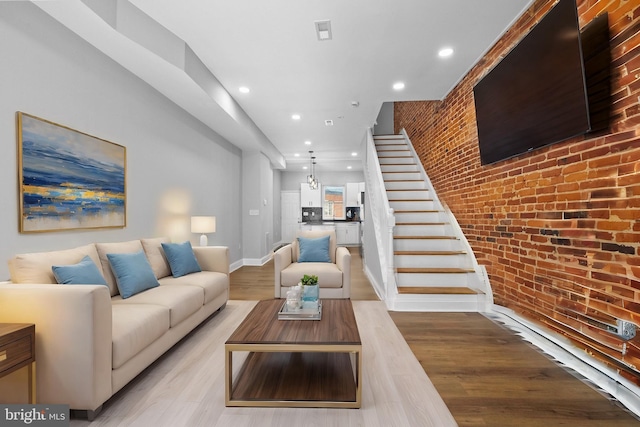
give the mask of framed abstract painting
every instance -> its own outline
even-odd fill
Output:
[[[19,231],[23,233],[104,228],[122,228],[126,226],[126,148],[122,146],[19,111],[17,117],[19,189]]]

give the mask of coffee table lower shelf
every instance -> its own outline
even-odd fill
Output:
[[[361,408],[361,346],[332,346],[323,350],[301,351],[280,348],[265,351],[265,346],[259,346],[259,350],[249,353],[234,382],[232,378],[232,352],[240,350],[232,345],[226,345],[227,406],[278,407],[298,407]],[[248,346],[241,346],[246,351]]]

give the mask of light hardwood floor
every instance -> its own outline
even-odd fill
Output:
[[[230,302],[225,310],[205,322],[108,401],[96,422],[73,419],[70,426],[190,426],[224,427],[297,425],[302,426],[442,427],[457,424],[461,426],[639,426],[639,420],[548,358],[508,329],[477,313],[387,313],[383,302],[371,302],[378,299],[362,270],[362,263],[356,250],[352,250],[352,300],[362,339],[365,371],[362,409],[254,408],[224,408],[224,342],[253,306],[256,300],[273,298],[273,262],[261,267],[242,267],[231,274]],[[234,359],[234,365],[238,370],[241,362]]]
[[[353,308],[362,342],[363,361],[362,380],[362,407],[358,409],[326,408],[289,408],[225,407],[225,360],[224,343],[258,302],[231,300],[225,309],[202,324],[132,381],[106,403],[102,412],[94,422],[72,419],[71,427],[87,426],[94,427],[116,426],[121,427],[241,427],[248,426],[371,427],[407,426],[426,427],[454,427],[456,422],[392,321],[382,301],[353,301]],[[243,363],[247,357],[247,352],[233,352],[233,372],[236,379]],[[391,370],[385,368],[390,359],[397,365]]]
[[[391,317],[460,426],[630,426],[640,426],[640,420],[616,402],[608,398],[555,362],[507,328],[478,313],[410,313],[390,312]],[[261,267],[243,267],[231,274],[231,299],[264,299],[273,297],[273,261]],[[350,248],[352,255],[352,301],[378,299],[362,268],[362,261],[356,248]]]

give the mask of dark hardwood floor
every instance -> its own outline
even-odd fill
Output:
[[[640,420],[616,402],[612,401],[504,326],[478,313],[421,313],[389,312],[395,323],[460,426],[546,426],[640,426]],[[230,300],[260,300],[274,297],[274,281],[273,260],[261,267],[242,267],[231,274]],[[379,300],[363,271],[362,261],[356,248],[350,248],[352,255],[352,300]]]

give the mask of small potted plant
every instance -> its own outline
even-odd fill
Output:
[[[306,275],[306,274],[301,278],[300,282],[303,287],[306,286],[310,286],[317,285],[318,283],[318,277],[315,275]]]
[[[317,305],[319,294],[318,277],[315,275],[305,275],[300,279],[300,284],[302,285],[303,293],[302,291],[303,297],[302,295],[303,305],[307,306],[315,304]]]

